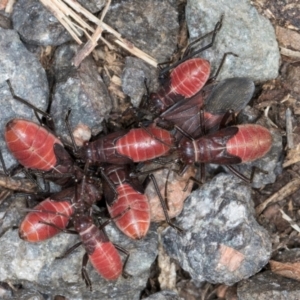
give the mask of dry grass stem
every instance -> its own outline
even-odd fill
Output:
[[[12,13],[14,4],[15,4],[16,0],[8,0],[5,10],[5,13],[10,14]]]
[[[131,43],[122,37],[118,32],[102,21],[108,9],[108,6],[106,6],[100,19],[96,17],[78,3],[72,0],[39,0],[62,24],[78,44],[83,44],[80,38],[83,31],[89,40],[74,60],[74,63],[77,67],[83,59],[96,47],[98,39],[104,39],[100,36],[104,30],[112,34],[115,38],[114,42],[129,52],[145,61],[152,66],[157,67],[157,61],[149,55],[137,48]],[[81,18],[79,14],[81,14],[91,22],[97,25],[96,29],[92,27]],[[88,31],[92,33],[91,38],[88,34]]]
[[[104,42],[109,46],[105,39],[101,37],[103,30],[101,26],[101,25],[110,5],[111,1],[112,0],[109,0],[106,5],[101,15],[100,22],[93,34],[89,39],[90,39],[85,45],[83,48],[78,51],[73,60],[74,67],[78,67],[83,59],[89,55],[95,48],[97,45],[99,39],[101,38],[102,41],[106,41]]]
[[[278,126],[269,118],[268,114],[271,107],[272,106],[267,106],[264,111],[264,114],[267,119],[268,117],[268,121],[276,128],[278,128]]]
[[[100,21],[103,22],[103,20],[107,12],[109,7],[110,7],[111,1],[112,0],[108,0],[101,14],[101,16]]]
[[[280,213],[281,211],[282,217],[282,218],[289,222],[290,226],[294,229],[299,233],[300,233],[300,227],[286,214],[283,210],[279,209]]]
[[[83,48],[80,49],[77,53],[73,59],[73,63],[75,67],[78,67],[85,57],[86,57],[94,50],[97,45],[98,40],[101,36],[103,31],[103,29],[99,26],[98,25],[94,33],[89,41],[87,41]]]
[[[300,144],[299,144],[294,148],[289,150],[287,154],[286,158],[283,164],[283,168],[285,168],[289,166],[299,162],[300,160]]]
[[[256,207],[256,214],[259,215],[263,212],[266,207],[270,204],[276,203],[282,200],[292,194],[300,188],[300,179],[298,178],[297,178],[293,180],[286,185],[277,192],[267,199],[262,203]]]
[[[292,117],[292,112],[290,108],[288,107],[286,110],[286,126],[287,144],[288,148],[290,149],[294,148],[293,134]]]

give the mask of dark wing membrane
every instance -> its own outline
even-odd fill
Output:
[[[210,95],[205,102],[205,111],[215,115],[224,114],[230,109],[237,112],[244,108],[252,98],[254,91],[254,84],[252,80],[248,78],[240,77],[225,79],[215,86]]]
[[[197,133],[200,129],[200,121],[199,112],[203,105],[203,96],[201,92],[193,97],[188,99],[184,99],[178,102],[165,111],[160,117],[171,122],[173,124],[181,128],[185,132],[193,136],[196,131]],[[175,134],[175,138],[178,140],[182,135],[178,132]]]

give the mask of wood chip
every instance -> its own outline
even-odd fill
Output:
[[[286,48],[280,47],[280,52],[283,56],[284,55],[288,57],[295,58],[300,58],[300,52],[298,51],[294,51]]]
[[[300,188],[300,180],[298,177],[287,184],[277,192],[267,199],[262,203],[256,207],[256,214],[259,215],[263,212],[266,207],[270,204],[276,203],[291,195],[292,194]]]
[[[296,163],[300,161],[300,144],[298,144],[295,148],[291,149],[288,150],[285,160],[283,164],[283,168],[285,168]]]
[[[20,192],[30,193],[37,192],[37,185],[32,181],[28,179],[23,178],[17,179],[0,174],[0,186],[8,189]]]
[[[282,47],[296,50],[300,49],[300,35],[298,32],[285,28],[278,26],[276,26],[276,35],[279,43]]]
[[[272,260],[269,261],[269,262],[272,272],[282,276],[300,281],[300,262],[296,262],[292,263],[288,262],[282,263],[284,262],[279,262]]]

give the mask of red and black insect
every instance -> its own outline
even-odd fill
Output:
[[[241,78],[237,77],[235,78],[226,79],[215,85],[209,85],[203,88],[201,91],[191,98],[182,100],[170,107],[158,117],[155,121],[158,125],[166,128],[169,126],[173,127],[174,126],[190,136],[196,138],[212,130],[216,130],[229,111],[238,112],[246,106],[252,97],[254,90],[254,84],[252,80],[248,78]],[[177,141],[181,140],[182,135],[178,130],[175,135]]]
[[[73,214],[74,210],[71,203],[68,198],[70,197],[65,198],[66,194],[73,191],[75,189],[71,188],[69,190],[64,190],[57,195],[57,198],[63,199],[59,201],[51,199],[52,197],[46,199],[33,208],[33,211],[29,212],[24,219],[19,227],[19,234],[20,238],[26,241],[33,243],[43,241],[52,237],[64,230],[67,226],[69,222],[70,218]]]
[[[82,182],[77,185],[78,192],[82,194],[80,201],[76,202],[75,195],[75,187],[69,187],[55,194],[44,200],[36,206],[26,215],[19,228],[19,237],[29,242],[37,242],[45,240],[52,237],[62,231],[64,231],[68,224],[74,213],[75,209],[88,210],[93,204],[101,199],[101,186],[97,185],[93,182]]]
[[[210,64],[207,60],[200,58],[195,58],[194,56],[207,49],[213,45],[216,35],[222,25],[222,16],[215,26],[214,30],[210,32],[191,43],[184,53],[183,58],[174,64],[161,70],[160,77],[172,70],[162,86],[156,93],[151,93],[147,103],[143,102],[140,106],[157,116],[163,112],[169,107],[173,105],[180,100],[189,98],[193,96],[198,92],[199,92],[209,79],[211,69]],[[192,49],[199,41],[208,36],[209,35],[213,35],[210,43],[200,49],[193,51]],[[214,78],[217,76],[224,61],[227,54],[225,54]]]
[[[244,124],[240,125],[227,127],[220,130],[201,137],[195,140],[189,140],[185,139],[179,143],[178,148],[179,156],[183,163],[188,164],[196,162],[203,163],[208,163],[225,164],[225,165],[251,162],[264,156],[270,149],[272,145],[272,137],[268,129],[262,126],[254,124]]]
[[[69,232],[65,229],[70,220],[72,220],[76,232],[80,235],[81,241],[87,253],[88,258],[99,274],[108,280],[112,280],[116,279],[121,275],[123,268],[123,264],[119,254],[115,246],[111,243],[103,230],[101,230],[94,225],[92,217],[88,215],[92,204],[100,198],[99,190],[94,184],[90,184],[85,182],[82,182],[76,186],[77,190],[75,192],[75,187],[71,187],[43,201],[32,210],[24,219],[19,229],[19,234],[22,239],[31,242],[38,242],[52,237],[62,231]],[[83,266],[83,276],[88,285],[91,285],[87,274]]]
[[[86,251],[86,254],[83,260],[82,275],[87,285],[91,287],[91,283],[85,268],[86,263],[89,259],[93,266],[102,277],[108,280],[115,280],[121,275],[123,268],[123,264],[117,248],[127,254],[126,262],[128,258],[128,254],[125,250],[109,241],[109,240],[103,229],[99,229],[94,223],[90,210],[92,203],[96,200],[92,197],[98,197],[99,190],[93,185],[86,184],[85,177],[81,183],[75,191],[74,209],[75,211],[72,217],[74,228],[79,235],[82,243]]]
[[[65,149],[61,141],[49,131],[42,126],[30,121],[22,119],[13,119],[6,124],[5,133],[5,139],[8,148],[18,161],[24,167],[44,172],[44,176],[48,179],[62,185],[65,185],[72,180],[69,179],[76,177],[80,179],[80,169],[76,167],[73,160]]]
[[[103,189],[109,213],[115,222],[115,223],[120,230],[129,237],[133,239],[141,239],[147,234],[150,224],[150,208],[147,196],[144,193],[144,189],[136,178],[131,178],[129,166],[125,165],[111,165],[103,167],[102,176],[105,180],[103,182]]]
[[[121,274],[123,269],[123,264],[120,256],[115,246],[109,240],[103,230],[100,230],[94,225],[92,217],[86,215],[79,212],[73,216],[74,224],[74,228],[79,234],[83,245],[87,253],[88,258],[93,266],[102,277],[108,280],[114,280],[118,278]],[[83,271],[83,276],[87,284],[91,286],[91,284],[85,271]]]
[[[158,92],[150,94],[147,105],[143,107],[155,115],[157,115],[161,113],[174,104],[182,99],[190,98],[191,97],[201,90],[202,87],[204,86],[208,79],[210,74],[210,63],[206,60],[199,58],[193,58],[182,63],[173,70],[170,75],[169,78],[159,90]]]
[[[92,205],[101,198],[101,187],[93,181],[88,181],[85,174],[87,167],[83,173],[65,149],[61,141],[45,128],[30,121],[19,119],[14,119],[7,123],[5,133],[5,138],[8,148],[22,165],[27,168],[40,171],[47,175],[47,179],[58,182],[65,188],[59,193],[53,195],[40,203],[29,212],[21,224],[19,230],[19,234],[22,239],[31,242],[36,242],[45,240],[53,236],[61,231],[68,232],[66,228],[69,222],[72,221],[74,227],[79,235],[87,253],[84,260],[87,264],[87,256],[100,275],[109,280],[117,279],[123,271],[123,265],[120,256],[116,248],[109,240],[105,233],[94,225],[93,218],[91,217]],[[82,273],[87,284],[91,285],[84,266],[83,265]],[[70,177],[75,178],[77,183],[69,181]],[[73,186],[65,189],[66,185],[73,183]],[[153,130],[154,136],[157,131]],[[123,250],[119,246],[118,250]]]
[[[101,163],[123,164],[147,161],[162,156],[167,155],[174,145],[174,141],[173,137],[169,131],[154,126],[150,126],[146,128],[136,128],[129,131],[120,131],[109,134],[94,141],[85,144],[79,151],[79,155],[82,160],[88,161],[94,164]]]
[[[224,125],[223,122],[227,120],[226,115],[230,111],[237,113],[244,109],[251,99],[253,95],[255,88],[254,82],[250,78],[242,77],[235,77],[226,79],[218,83],[212,90],[205,99],[203,108],[204,110],[204,118],[203,116],[205,130],[208,132],[215,130]]]

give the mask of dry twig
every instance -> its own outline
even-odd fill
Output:
[[[95,31],[91,37],[91,39],[87,42],[83,48],[78,51],[73,60],[75,67],[78,67],[83,59],[89,55],[94,49],[97,45],[98,40],[100,39],[102,34],[103,30],[101,26],[101,23],[103,23],[103,20],[106,14],[111,2],[111,0],[109,0],[106,5],[101,15],[100,22]],[[104,39],[101,40],[105,41]]]
[[[259,215],[263,212],[266,207],[270,204],[276,203],[282,200],[292,194],[300,188],[300,180],[298,177],[287,184],[277,192],[267,199],[262,203],[256,207],[256,214]]]
[[[132,54],[142,59],[146,62],[155,67],[157,67],[157,61],[149,55],[137,48],[131,43],[125,39],[115,30],[103,22],[102,17],[99,19],[92,14],[78,3],[72,0],[40,0],[41,3],[58,19],[78,44],[82,44],[81,37],[83,31],[89,40],[79,55],[74,62],[75,65],[79,65],[82,60],[95,48],[98,39],[104,40],[101,36],[102,32],[105,31],[111,33],[115,38],[114,42]],[[89,25],[79,14],[81,14],[91,22],[97,25],[96,29]],[[106,10],[105,8],[103,16],[104,17]],[[88,34],[92,32],[92,37]]]
[[[20,192],[30,193],[37,192],[37,185],[33,182],[30,180],[22,178],[23,179],[15,179],[11,177],[9,177],[5,175],[0,174],[0,186],[8,189]]]

